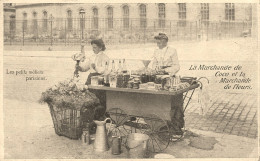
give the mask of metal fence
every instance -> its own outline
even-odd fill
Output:
[[[106,44],[119,44],[144,43],[153,42],[155,34],[159,32],[166,32],[169,38],[169,41],[192,40],[203,40],[224,39],[244,36],[246,34],[250,33],[252,24],[248,21],[206,21],[202,22],[198,21],[181,21],[167,20],[137,19],[62,19],[44,19],[39,20],[33,19],[35,20],[26,20],[20,21],[14,20],[8,21],[4,21],[4,44],[8,45],[78,45],[83,40],[88,42],[95,38],[102,37],[102,38]]]

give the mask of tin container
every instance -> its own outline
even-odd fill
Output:
[[[117,84],[117,76],[115,75],[110,75],[109,78],[110,87],[116,88]]]
[[[130,75],[128,74],[123,74],[123,81],[122,88],[127,88],[128,82],[130,78]]]
[[[112,150],[111,151],[113,155],[119,155],[121,152],[121,137],[119,136],[112,136]]]
[[[99,84],[99,76],[92,76],[91,79],[91,85],[95,86]]]
[[[83,132],[81,138],[83,144],[88,144],[89,146],[90,142],[90,137],[89,130],[87,129],[83,129]]]
[[[122,88],[123,86],[123,75],[117,75],[116,77],[117,81],[116,86],[118,88]]]
[[[133,85],[133,89],[139,89],[139,82],[134,82]]]
[[[134,82],[130,82],[130,80],[127,85],[127,88],[133,88]]]
[[[98,85],[103,85],[104,83],[104,77],[103,76],[99,76],[98,79]]]

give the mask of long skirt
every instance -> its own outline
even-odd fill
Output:
[[[98,120],[102,120],[104,117],[104,116],[106,109],[106,92],[103,90],[97,90],[89,89],[90,92],[94,93],[99,100],[101,105],[102,106],[97,107],[95,112],[95,116],[94,119]],[[87,80],[85,84],[88,85],[92,84],[91,83],[91,77],[93,76],[97,76],[102,74],[96,73],[90,73],[88,76]]]

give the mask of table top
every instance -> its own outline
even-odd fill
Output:
[[[123,88],[117,88],[102,86],[97,86],[89,85],[88,88],[91,89],[100,90],[111,91],[124,92],[139,93],[152,94],[169,95],[175,95],[183,93],[188,91],[199,87],[199,84],[197,83],[195,84],[194,84],[188,87],[189,88],[184,88],[184,89],[172,92],[168,91],[162,91],[164,90],[159,91],[155,90],[137,89]]]

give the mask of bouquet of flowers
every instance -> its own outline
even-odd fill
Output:
[[[58,108],[69,108],[77,110],[79,110],[84,107],[98,106],[100,104],[99,100],[96,96],[96,95],[88,91],[87,86],[81,83],[80,83],[79,79],[73,78],[74,79],[70,79],[60,82],[52,87],[43,92],[40,99],[40,103],[46,103],[54,105]]]

